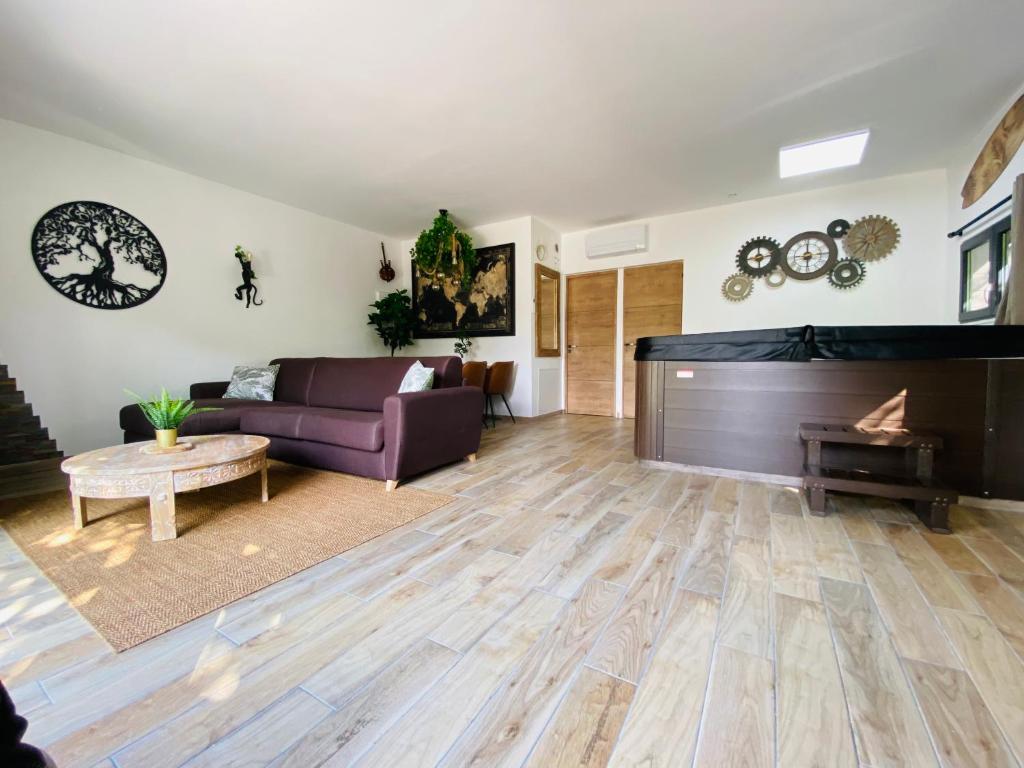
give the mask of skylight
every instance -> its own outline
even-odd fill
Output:
[[[779,152],[779,166],[780,178],[785,178],[825,170],[860,164],[869,136],[869,130],[863,130],[858,132],[783,148]]]

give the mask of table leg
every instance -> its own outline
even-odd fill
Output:
[[[71,498],[73,510],[73,514],[74,528],[79,530],[85,527],[88,521],[87,514],[87,504],[86,499],[76,494],[72,493]]]
[[[152,538],[153,542],[173,539],[177,538],[173,474],[169,472],[166,477],[154,480],[150,496],[150,507]]]
[[[268,469],[266,464],[264,464],[261,470],[261,498],[262,502],[268,502],[269,498],[268,487]]]

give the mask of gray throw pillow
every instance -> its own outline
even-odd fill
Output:
[[[261,367],[245,366],[236,366],[233,371],[232,377],[227,390],[223,397],[236,399],[272,401],[276,379],[280,366],[275,364]]]
[[[417,360],[408,370],[403,379],[398,390],[399,393],[424,391],[431,389],[433,385],[434,373],[434,369],[425,367]]]

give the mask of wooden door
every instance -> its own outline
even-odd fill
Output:
[[[567,354],[566,361],[566,409],[568,413],[615,416],[615,365],[617,298],[617,270],[567,276],[566,335]]]
[[[623,342],[622,381],[623,417],[635,418],[635,388],[636,366],[633,357],[637,338],[648,336],[679,334],[682,328],[683,263],[678,261],[624,269],[623,278]]]

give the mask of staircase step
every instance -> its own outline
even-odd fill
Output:
[[[9,465],[22,463],[61,456],[61,452],[57,449],[55,441],[46,441],[48,443],[31,446],[20,446],[15,450],[8,451],[0,449],[0,465]]]
[[[59,469],[59,462],[63,455],[41,422],[40,418],[33,413],[31,404],[26,401],[25,393],[18,390],[15,378],[11,376],[6,365],[0,363],[0,469],[0,479],[5,483],[7,491],[0,489],[0,498],[17,490],[17,495],[33,487],[53,487],[57,482],[51,475],[63,476]],[[29,475],[39,475],[33,480],[24,479]]]
[[[0,445],[0,450],[10,447],[15,444],[33,444],[37,442],[49,440],[48,430],[44,427],[26,424],[13,427],[2,431],[3,445]]]
[[[54,459],[43,461],[24,462],[4,468],[4,473],[0,478],[0,499],[5,499],[64,490],[68,489],[68,477],[59,469],[59,465],[53,466]]]
[[[22,415],[7,417],[0,415],[0,443],[14,436],[43,429],[40,421],[38,417],[31,415]]]
[[[25,396],[23,392],[18,390],[11,392],[0,392],[0,404],[13,405],[25,404]]]
[[[0,466],[0,480],[8,479],[12,477],[38,472],[44,472],[56,470],[60,471],[60,466],[64,460],[63,455],[46,458],[25,462]]]

